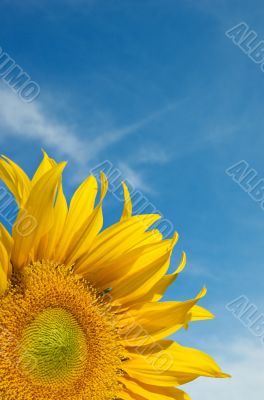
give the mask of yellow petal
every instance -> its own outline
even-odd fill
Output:
[[[16,164],[11,160],[4,156],[0,160],[0,179],[2,179],[8,188],[12,193],[14,195],[17,202],[19,206],[23,205],[27,199],[30,189],[30,181],[28,177],[22,169]]]
[[[118,290],[119,283],[126,275],[126,280],[130,279],[136,272],[141,272],[139,271],[150,264],[148,263],[154,262],[159,257],[166,255],[166,256],[170,255],[177,241],[177,233],[172,239],[155,241],[151,241],[144,245],[140,246],[136,246],[126,253],[108,263],[103,264],[105,268],[100,270],[101,275],[98,280],[99,285],[100,284],[111,286],[113,289]]]
[[[14,245],[12,255],[12,261],[15,268],[20,269],[27,265],[28,262],[34,260],[34,255],[39,245],[41,238],[48,232],[52,225],[54,220],[54,202],[57,188],[60,181],[62,172],[66,164],[62,163],[53,167],[53,168],[42,176],[36,183],[31,191],[27,201],[23,209],[19,212],[17,220],[13,228]]]
[[[54,220],[51,228],[47,234],[41,239],[37,250],[35,255],[37,259],[55,260],[55,249],[57,249],[57,244],[60,243],[62,232],[63,231],[68,210],[67,202],[64,194],[62,186],[62,182],[60,182],[58,190],[54,207]],[[36,183],[42,176],[53,168],[57,164],[54,159],[50,158],[44,150],[42,150],[43,154],[43,158],[38,168],[35,173],[31,183],[32,188]]]
[[[59,260],[56,256],[56,250],[63,234],[64,230],[65,223],[68,211],[67,202],[63,190],[61,182],[59,185],[58,192],[56,200],[54,207],[54,221],[50,229],[40,242],[39,247],[37,251],[37,255],[38,259],[55,260]]]
[[[74,239],[75,235],[77,235],[81,228],[87,225],[89,219],[94,209],[94,205],[98,189],[98,185],[96,180],[94,176],[90,176],[80,185],[74,194],[71,201],[68,214],[65,223],[64,231],[62,239],[58,249],[57,250],[57,257],[63,261],[64,261],[68,254],[69,256],[70,246],[72,247],[72,242]]]
[[[7,288],[8,284],[8,280],[10,276],[12,271],[12,267],[10,261],[10,255],[12,247],[12,239],[11,239],[9,234],[1,224],[0,225],[0,295],[4,294]]]
[[[209,320],[214,318],[214,314],[213,314],[209,311],[201,306],[195,305],[190,311],[190,320],[193,321],[205,320]]]
[[[0,262],[0,296],[4,294],[6,290],[8,285],[8,281],[6,272],[5,272],[3,267]]]
[[[2,269],[7,276],[9,269],[9,259],[7,251],[2,242],[0,240],[0,264]]]
[[[148,399],[155,400],[191,400],[189,396],[184,392],[176,388],[172,387],[161,387],[155,386],[155,379],[152,385],[148,385],[125,376],[125,377],[119,379],[125,386],[132,395],[138,395],[143,399],[150,400]]]
[[[176,270],[171,274],[163,276],[148,292],[146,292],[142,298],[142,300],[147,301],[159,301],[163,296],[168,288],[177,278],[184,268],[186,264],[186,255],[183,251],[182,257],[178,266]]]
[[[81,227],[75,234],[69,246],[65,259],[65,263],[70,264],[70,265],[75,263],[77,259],[84,255],[85,257],[91,246],[94,240],[102,228],[103,224],[103,214],[102,209],[103,201],[106,195],[108,187],[107,177],[102,173],[101,176],[101,193],[100,200],[98,204]]]
[[[135,249],[136,247],[140,247],[144,245],[153,243],[160,242],[163,238],[161,232],[157,229],[151,229],[143,234],[139,243],[134,245]]]
[[[8,254],[10,254],[12,249],[13,244],[13,240],[11,236],[4,226],[0,223],[0,240],[6,249]]]
[[[132,204],[129,191],[127,185],[124,183],[126,182],[122,182],[123,189],[124,193],[124,206],[122,215],[121,220],[124,220],[132,216]]]
[[[33,187],[38,180],[47,172],[53,167],[56,165],[55,161],[49,157],[45,151],[43,151],[43,158],[32,179],[31,183],[31,187]]]
[[[130,393],[126,390],[124,389],[119,392],[118,399],[127,400],[141,400],[143,399],[138,396],[134,394]]]
[[[168,336],[186,325],[189,321],[190,317],[189,313],[192,308],[206,293],[206,289],[204,288],[195,299],[182,302],[160,302],[140,303],[130,308],[128,314],[120,315],[120,319],[119,324],[122,342],[125,346],[136,346],[150,343]]]
[[[157,221],[160,217],[159,215],[137,215],[119,222],[106,229],[96,237],[93,244],[90,249],[89,254],[85,254],[84,258],[79,261],[77,267],[76,272],[83,274],[95,273],[99,273],[101,268],[105,269],[105,266],[110,264],[112,262],[128,252],[133,248],[138,246],[145,234],[147,229]]]
[[[12,266],[10,260],[13,244],[13,240],[9,233],[4,227],[1,223],[0,226],[0,263],[2,266],[3,271],[6,273],[8,278],[11,276],[12,270]]]
[[[144,247],[144,251],[139,248],[132,251],[133,254],[128,255],[126,259],[128,265],[119,265],[119,275],[118,279],[113,280],[107,283],[107,287],[112,287],[111,296],[122,304],[133,302],[140,298],[144,297],[153,287],[166,273],[169,267],[171,254],[174,247],[177,241],[177,234],[175,234],[174,238],[170,240],[165,240],[159,243],[155,243]],[[114,271],[114,267],[113,265],[112,271]]]
[[[225,378],[230,376],[222,372],[220,368],[212,358],[205,353],[195,349],[184,347],[170,340],[163,340],[149,346],[143,347],[136,352],[130,354],[131,359],[124,363],[124,369],[130,376],[147,384],[153,384],[153,381],[160,386],[178,386],[189,382],[201,376],[217,378]],[[142,350],[142,354],[138,353]]]

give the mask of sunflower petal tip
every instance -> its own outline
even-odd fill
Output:
[[[179,238],[179,236],[178,232],[175,231],[173,235],[173,238],[172,238],[174,246],[176,244]]]
[[[125,181],[122,181],[121,183],[123,188],[124,202],[124,206],[122,215],[121,220],[124,220],[132,216],[132,212],[133,210],[130,193],[127,185]]]
[[[197,297],[199,299],[203,298],[207,293],[207,289],[206,286],[203,286]]]
[[[4,154],[2,154],[0,155],[0,156],[2,160],[6,161],[7,163],[8,159]]]
[[[41,147],[41,151],[43,155],[43,157],[48,157],[48,155],[46,151],[42,148]]]
[[[233,378],[231,377],[233,376],[220,370],[216,376],[214,377],[218,378],[227,379]]]
[[[100,171],[100,177],[101,183],[105,185],[106,183],[107,185],[108,181],[106,174],[102,171]]]
[[[68,161],[64,161],[59,164],[57,165],[61,166],[62,171],[67,165],[68,163]]]
[[[107,192],[108,188],[108,180],[106,174],[102,171],[100,171],[101,188],[101,200],[103,200]]]

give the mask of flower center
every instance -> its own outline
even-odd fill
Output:
[[[69,312],[61,308],[48,308],[41,312],[24,331],[21,344],[21,365],[25,373],[35,380],[39,383],[48,385],[56,383],[70,384],[76,380],[83,371],[83,367],[87,356],[87,347],[84,332],[75,319]]]
[[[119,385],[119,378],[122,374],[122,362],[127,352],[120,343],[120,338],[117,330],[116,317],[109,300],[104,297],[88,282],[73,273],[72,268],[50,262],[42,261],[26,266],[21,273],[17,273],[11,281],[9,290],[0,300],[0,399],[11,400],[15,399],[20,400],[30,399],[45,400],[56,400],[60,399],[71,400],[91,399],[96,400],[110,400],[118,398]]]

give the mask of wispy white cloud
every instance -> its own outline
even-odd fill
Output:
[[[94,156],[98,154],[115,143],[119,142],[128,136],[136,132],[137,132],[151,123],[157,120],[166,114],[173,110],[177,108],[180,102],[171,102],[166,105],[159,110],[153,112],[149,114],[145,117],[135,122],[123,127],[100,132],[100,133],[96,138],[92,139],[91,144],[93,151]],[[153,152],[153,162],[154,160],[154,149]],[[156,162],[157,160],[157,156],[155,156]]]
[[[85,163],[86,157],[86,152],[82,141],[72,130],[62,123],[52,122],[48,114],[44,112],[38,102],[27,104],[21,101],[10,89],[0,87],[0,122],[1,136],[5,136],[9,138],[11,136],[27,139],[32,139],[38,141],[43,146],[48,146],[57,150],[59,153],[74,159],[80,163]]]
[[[139,149],[137,153],[131,156],[131,162],[133,162],[133,164],[165,164],[169,162],[171,160],[172,156],[169,152],[170,151],[151,145],[153,146],[143,146]]]
[[[67,126],[60,122],[52,122],[51,117],[39,101],[29,104],[23,103],[10,89],[0,86],[0,126],[2,130],[2,135],[5,131],[10,135],[39,140],[44,144],[54,147],[59,151],[76,159],[76,161],[81,163],[90,160],[95,159],[106,149],[119,142],[126,137],[136,132],[173,109],[177,107],[177,103],[171,103],[161,109],[150,114],[138,121],[123,127],[100,131],[97,127],[97,133],[89,138],[89,147],[87,142],[77,135],[73,128]],[[164,160],[165,156],[160,149],[158,154],[153,151],[147,155],[154,161]],[[140,158],[143,159],[145,152],[143,151]]]
[[[135,169],[130,167],[129,165],[123,162],[118,163],[118,168],[119,168],[122,175],[129,183],[132,187],[134,189],[141,190],[144,192],[153,193],[153,188],[150,187],[150,185],[146,184],[146,182],[143,175]]]
[[[202,262],[192,262],[190,266],[189,267],[185,269],[185,273],[190,276],[193,277],[199,277],[206,278],[212,280],[216,280],[219,278],[212,272],[211,268],[206,265],[206,263]]]
[[[31,139],[39,142],[41,146],[47,147],[55,151],[60,155],[65,156],[75,161],[80,170],[88,169],[91,164],[97,162],[104,152],[130,135],[135,133],[160,117],[177,107],[177,103],[172,103],[167,105],[161,109],[150,114],[138,121],[123,127],[100,131],[100,127],[97,127],[96,134],[92,131],[89,137],[84,138],[77,134],[74,128],[54,119],[51,112],[45,108],[39,100],[33,103],[29,104],[24,103],[8,88],[0,86],[0,133],[2,137],[7,138],[11,136],[23,139]],[[129,180],[134,187],[140,189],[149,190],[148,186],[145,184],[143,176],[140,172],[133,168],[133,159],[121,162],[119,166],[123,173],[125,178]],[[153,150],[147,153],[143,150],[139,152],[140,156],[139,162],[145,160],[148,154],[148,160],[152,162],[165,162],[166,156],[160,148],[159,152]]]
[[[264,371],[263,367],[264,351],[264,347],[247,340],[241,339],[237,339],[234,343],[227,340],[218,345],[216,352],[216,357],[223,370],[231,374],[233,378],[224,380],[220,379],[221,380],[200,379],[189,385],[185,388],[191,396],[193,400],[217,400],[230,399],[234,400],[251,399],[259,399],[263,398],[264,382]]]

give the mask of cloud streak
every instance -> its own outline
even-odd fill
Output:
[[[136,122],[120,128],[116,128],[100,132],[94,137],[89,138],[89,146],[87,141],[80,138],[74,130],[59,122],[52,122],[47,113],[46,114],[38,101],[30,104],[25,104],[7,88],[0,87],[0,127],[5,130],[10,134],[24,138],[30,138],[39,140],[45,145],[56,148],[58,151],[76,159],[76,161],[82,163],[96,158],[106,149],[110,146],[119,142],[126,137],[138,131],[176,107],[176,103],[170,104],[158,111],[151,113],[146,117]],[[91,148],[90,152],[86,151]]]
[[[84,139],[77,134],[74,129],[61,122],[54,122],[39,100],[29,104],[23,103],[10,89],[0,86],[0,124],[1,134],[4,138],[12,136],[24,139],[32,139],[38,142],[43,146],[55,150],[61,156],[65,156],[73,160],[81,170],[86,169],[93,163],[97,161],[104,152],[127,137],[135,133],[172,110],[177,107],[178,103],[171,103],[161,109],[150,114],[140,120],[123,127],[110,129],[100,132],[100,127],[96,129],[98,134],[91,134],[89,138]],[[130,180],[132,185],[138,188],[148,190],[141,174],[132,167],[133,161],[129,160],[125,163],[120,162],[120,167],[125,177]],[[153,162],[165,161],[165,156],[160,149],[158,153],[154,152],[147,154],[151,158]],[[144,158],[144,154],[141,154],[141,162]]]
[[[263,360],[264,356],[264,347],[257,345],[250,341],[242,339],[239,339],[234,342],[227,341],[218,346],[218,357],[216,353],[216,358],[219,362],[223,370],[231,374],[233,378],[225,380],[213,380],[202,379],[188,385],[187,390],[194,400],[212,399],[217,400],[230,399],[234,400],[249,399],[254,398],[259,399],[263,398],[264,380]]]
[[[54,148],[60,153],[70,157],[81,163],[85,163],[85,150],[82,141],[67,127],[60,123],[50,122],[49,118],[42,110],[38,103],[25,104],[13,93],[8,89],[4,88],[0,88],[0,126],[2,136],[11,136],[40,141],[43,146],[48,146]]]
[[[153,122],[157,120],[171,111],[177,108],[180,103],[176,102],[171,102],[157,111],[151,113],[145,117],[135,122],[123,127],[106,131],[101,132],[97,137],[91,140],[91,145],[93,149],[93,154],[97,155],[104,150],[110,146],[122,140],[126,137],[140,130]]]

